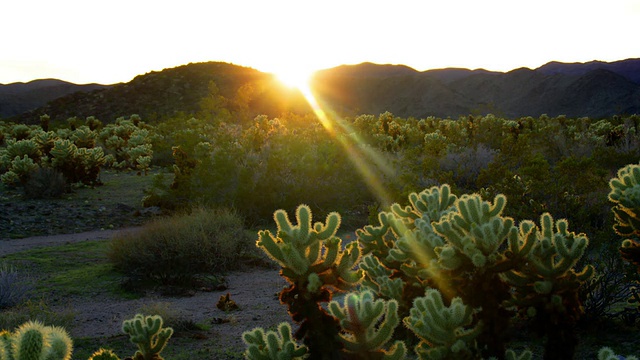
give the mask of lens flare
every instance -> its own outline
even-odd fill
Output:
[[[383,206],[391,204],[391,198],[385,189],[381,178],[376,174],[376,170],[381,172],[387,176],[393,176],[393,169],[376,150],[369,146],[350,128],[348,124],[335,114],[330,113],[327,106],[321,106],[307,82],[304,86],[299,87],[299,89],[309,104],[322,125],[329,134],[337,139],[352,162],[374,195]]]
[[[307,82],[304,86],[298,87],[320,122],[328,133],[338,140],[344,150],[369,188],[383,206],[391,205],[391,197],[385,189],[381,176],[394,176],[394,171],[381,154],[368,144],[342,119],[330,110],[328,106],[321,105]],[[433,270],[431,257],[415,237],[414,233],[403,224],[399,224],[401,236],[405,236],[409,242],[416,262],[429,273],[429,277],[436,282],[445,296],[449,298],[454,294],[447,280],[437,271]]]

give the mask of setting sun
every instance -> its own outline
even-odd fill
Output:
[[[274,72],[278,79],[285,85],[291,88],[296,88],[300,90],[305,90],[309,85],[309,81],[311,77],[311,72],[307,70],[295,69],[284,69]]]

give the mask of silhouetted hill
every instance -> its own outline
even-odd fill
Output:
[[[85,92],[105,88],[108,86],[97,84],[78,85],[71,83],[54,79],[43,79],[41,80],[36,80],[25,83],[0,84],[0,118],[5,118],[20,114],[40,107],[50,101],[78,91]]]
[[[484,69],[479,69],[473,70],[461,68],[445,68],[443,69],[436,69],[424,71],[423,73],[435,78],[447,84],[453,81],[461,79],[472,75],[481,74],[489,75],[494,74],[492,75],[503,74],[499,72],[494,72],[488,71]]]
[[[321,104],[342,115],[374,114],[389,111],[398,116],[419,118],[433,116],[456,118],[461,115],[490,113],[511,118],[544,115],[599,118],[619,114],[640,113],[640,84],[635,79],[640,78],[639,59],[630,59],[613,63],[594,62],[582,64],[549,63],[537,69],[519,68],[506,73],[452,68],[419,72],[404,65],[380,65],[368,63],[341,66],[317,72],[312,81],[312,87]],[[47,113],[55,120],[65,120],[72,116],[81,117],[94,116],[107,123],[118,117],[140,114],[145,121],[156,121],[177,115],[199,116],[223,107],[229,110],[239,122],[264,114],[274,117],[287,112],[307,113],[310,109],[299,92],[288,89],[279,83],[272,74],[263,73],[254,69],[220,62],[190,64],[138,76],[130,82],[88,92],[77,92],[54,100],[44,106],[9,119],[18,122],[37,123],[40,115]]]
[[[547,114],[551,116],[564,115],[575,117],[587,116],[597,118],[617,114],[640,113],[640,85],[632,80],[640,76],[640,70],[633,72],[639,60],[617,61],[613,66],[600,66],[607,63],[593,64],[594,68],[578,64],[579,69],[574,69],[571,64],[546,65],[546,70],[522,68],[503,73],[491,72],[482,69],[472,70],[452,68],[409,73],[405,71],[395,76],[389,65],[379,65],[381,71],[375,72],[370,64],[366,64],[367,72],[357,71],[357,66],[352,67],[353,71],[347,72],[342,68],[325,70],[316,76],[318,93],[345,114],[371,113],[375,114],[387,110],[399,116],[425,117],[430,115],[444,117],[456,117],[460,115],[492,113],[508,117],[536,116]],[[354,76],[354,74],[381,73],[383,69],[390,76],[385,77],[377,76]]]
[[[254,69],[220,62],[207,62],[190,64],[140,75],[127,83],[113,85],[106,89],[90,92],[76,93],[56,99],[37,109],[14,117],[9,120],[27,123],[37,123],[41,115],[48,114],[53,121],[63,121],[74,116],[83,119],[89,116],[94,116],[104,122],[112,122],[117,118],[138,114],[146,121],[158,121],[176,115],[194,116],[213,107],[223,107],[242,112],[248,117],[264,114],[275,116],[289,109],[299,108],[303,101],[299,94],[295,97],[274,79],[273,75],[260,72]]]
[[[590,71],[602,69],[607,70],[622,76],[633,82],[640,84],[640,59],[627,59],[608,63],[600,61],[593,61],[585,63],[574,63],[550,62],[537,69],[537,71],[547,74],[582,75],[583,75]]]

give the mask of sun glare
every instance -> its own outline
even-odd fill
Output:
[[[284,69],[276,72],[277,78],[286,86],[291,88],[295,88],[301,90],[308,88],[311,76],[311,72],[299,69]]]

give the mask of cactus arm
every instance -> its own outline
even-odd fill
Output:
[[[370,291],[365,291],[359,294],[355,293],[348,294],[344,300],[344,306],[340,306],[335,300],[329,304],[329,310],[332,315],[339,319],[343,332],[340,336],[346,350],[359,356],[372,356],[376,354],[384,359],[401,358],[406,354],[406,348],[402,342],[396,342],[390,350],[382,349],[391,338],[394,330],[399,323],[397,312],[397,304],[395,300],[385,301],[381,299],[374,300],[373,295]]]
[[[303,345],[299,345],[292,339],[291,328],[288,323],[283,322],[278,325],[277,331],[269,331],[265,332],[262,328],[257,328],[243,333],[242,338],[247,346],[245,353],[245,357],[250,360],[289,359],[301,359],[308,351],[307,347]]]
[[[73,346],[72,340],[66,330],[60,327],[50,327],[48,334],[48,341],[50,345],[50,348],[46,357],[45,360],[70,360],[71,358]]]

